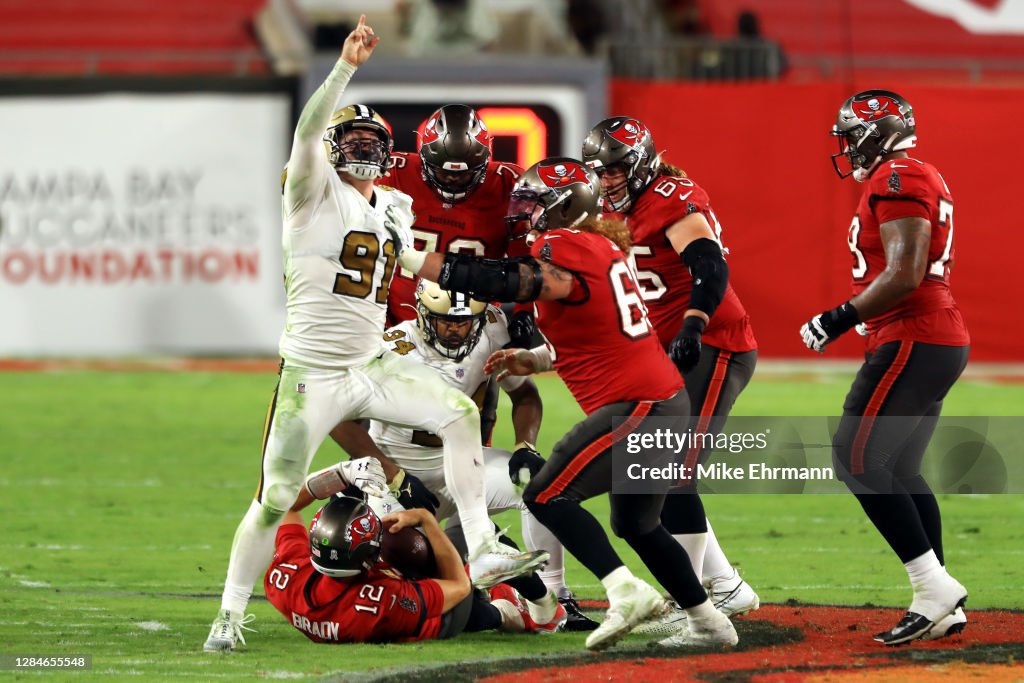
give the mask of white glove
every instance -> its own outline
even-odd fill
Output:
[[[414,244],[414,238],[411,227],[411,223],[402,220],[398,214],[398,210],[394,204],[386,207],[384,225],[394,242],[396,257],[400,257],[402,253],[408,249],[412,249]]]
[[[390,235],[394,245],[397,262],[400,267],[413,273],[418,274],[422,269],[427,253],[416,250],[414,246],[414,237],[410,223],[401,220],[396,214],[397,210],[393,205],[389,205],[385,211],[384,225]]]
[[[306,481],[307,491],[317,499],[326,499],[353,485],[368,494],[381,497],[388,493],[387,480],[380,462],[374,458],[366,457],[358,459],[343,461],[309,476]]]
[[[858,335],[865,337],[869,336],[870,332],[867,323],[860,323],[854,327],[855,330]]]
[[[819,315],[811,319],[800,328],[801,337],[807,348],[823,354],[826,346],[831,340],[822,327],[820,322],[821,316]]]

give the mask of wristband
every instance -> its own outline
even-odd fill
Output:
[[[392,481],[388,484],[388,488],[391,493],[396,494],[400,491],[401,487],[404,482],[406,474],[405,469],[399,469],[397,474],[393,477]]]
[[[428,253],[411,248],[403,250],[399,256],[397,261],[400,266],[417,274],[422,270]]]

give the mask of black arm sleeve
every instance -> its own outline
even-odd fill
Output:
[[[690,297],[689,308],[700,310],[711,317],[723,299],[728,283],[729,270],[719,244],[708,238],[699,238],[689,243],[681,254],[681,259],[690,271],[693,281],[693,286]]]
[[[543,280],[540,264],[531,257],[491,259],[468,255],[446,253],[438,281],[442,289],[466,293],[480,301],[493,301],[522,303],[534,301],[540,296]]]

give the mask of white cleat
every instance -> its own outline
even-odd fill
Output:
[[[646,620],[663,615],[668,608],[668,604],[658,591],[643,581],[634,577],[624,582],[608,592],[610,606],[603,621],[597,629],[591,632],[586,641],[586,647],[591,650],[603,650],[613,645],[637,626]]]
[[[741,578],[735,569],[733,577],[728,579],[712,579],[705,585],[712,603],[717,610],[729,617],[741,615],[758,609],[760,604],[758,596],[751,586]]]
[[[735,646],[739,641],[738,636],[732,623],[727,616],[720,612],[715,612],[713,617],[706,619],[695,619],[684,622],[682,628],[673,635],[658,641],[657,645],[663,647],[710,647]]]
[[[250,623],[255,619],[255,614],[242,615],[221,609],[213,623],[208,637],[203,648],[206,652],[229,652],[234,650],[238,641],[245,645],[245,639],[242,632],[244,630],[255,632],[246,625]]]
[[[477,588],[486,589],[512,578],[532,572],[544,566],[549,558],[549,552],[542,550],[523,552],[495,541],[485,546],[469,561],[471,584]]]
[[[659,618],[647,621],[637,626],[632,632],[639,635],[655,636],[663,638],[677,633],[680,629],[685,627],[687,617],[686,612],[679,607],[678,603],[670,600],[668,609],[664,615]]]
[[[953,613],[939,620],[925,635],[921,637],[921,640],[933,640],[956,634],[962,633],[965,629],[967,622],[967,617],[962,607],[957,607]]]

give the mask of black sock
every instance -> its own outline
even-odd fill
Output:
[[[908,562],[930,550],[931,546],[914,501],[899,482],[887,471],[880,470],[856,476],[857,481],[868,489],[879,493],[854,493],[868,517],[903,563]]]
[[[945,566],[942,539],[942,526],[941,515],[937,501],[929,486],[922,477],[919,475],[913,478],[900,481],[909,493],[916,509],[922,526],[926,534],[930,544],[941,564]]]
[[[647,534],[626,536],[625,539],[636,552],[658,581],[683,608],[693,607],[704,602],[708,596],[699,579],[695,574],[687,554],[682,547],[662,525]]]
[[[546,595],[548,591],[546,586],[536,572],[530,574],[518,576],[504,582],[515,589],[520,595],[527,600],[535,602],[541,599]]]
[[[587,569],[599,579],[604,577],[624,564],[613,548],[603,527],[596,519],[577,502],[563,497],[557,497],[546,503],[542,504],[527,500],[527,505],[536,518],[553,533],[567,551],[583,564]]]

